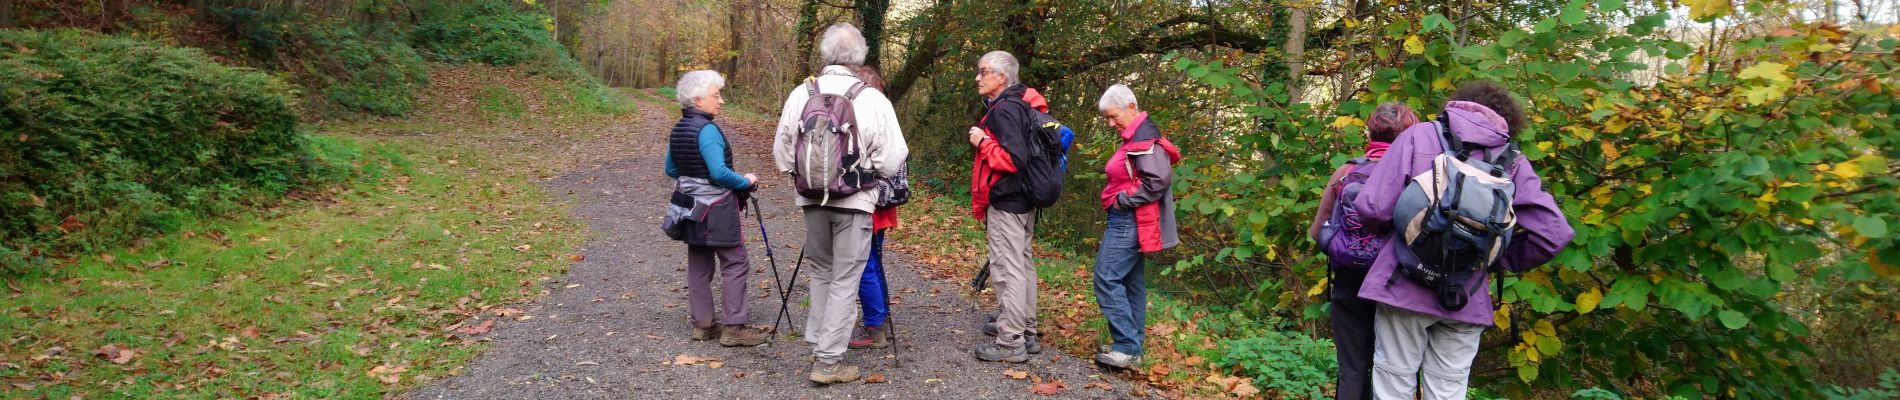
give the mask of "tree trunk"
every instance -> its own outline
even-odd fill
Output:
[[[188,7],[192,10],[194,21],[201,24],[207,22],[209,18],[208,11],[205,0],[188,0]]]
[[[866,40],[868,50],[865,60],[865,65],[880,68],[881,50],[884,37],[883,33],[887,11],[889,7],[889,0],[858,0],[855,8],[855,12],[860,29]]]
[[[1018,72],[1019,80],[1026,85],[1043,84],[1047,77],[1040,74],[1041,69],[1035,67],[1033,50],[1037,39],[1032,25],[1040,19],[1037,14],[1037,8],[1032,0],[1017,0],[1015,7],[1005,20],[1003,29],[1006,34],[1004,41],[1005,50],[1009,52],[1017,59],[1019,67]]]
[[[121,23],[124,18],[126,6],[126,0],[105,0],[102,6],[100,31],[107,33],[115,33],[119,31]]]
[[[1307,10],[1303,8],[1292,8],[1288,17],[1289,29],[1285,47],[1288,74],[1285,86],[1289,95],[1290,102],[1296,103],[1302,101],[1303,87],[1302,81],[1305,74],[1304,54],[1307,29]]]
[[[813,72],[813,50],[815,46],[816,27],[815,27],[819,3],[818,0],[804,0],[800,13],[795,39],[797,48],[797,59],[800,76],[811,76]]]
[[[730,81],[738,71],[739,56],[743,51],[743,29],[744,25],[743,14],[745,7],[742,0],[731,0],[728,9],[728,30],[729,38],[726,59],[722,62],[721,70]]]
[[[15,27],[16,23],[14,17],[14,10],[15,4],[14,0],[0,0],[0,29],[11,28]]]

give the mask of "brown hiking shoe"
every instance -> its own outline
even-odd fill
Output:
[[[848,342],[848,348],[853,349],[861,349],[868,348],[881,349],[890,346],[890,333],[887,328],[880,326],[866,326],[862,335],[855,337]]]
[[[825,363],[821,361],[815,361],[812,366],[812,370],[809,376],[810,381],[820,384],[847,383],[858,380],[860,376],[858,367],[846,364],[841,361],[836,363]]]
[[[695,326],[690,338],[694,341],[705,341],[719,339],[720,337],[720,329],[718,326],[700,327]]]
[[[738,347],[742,346],[747,347],[763,345],[767,339],[766,334],[760,330],[742,325],[725,325],[720,332],[720,345],[728,347]]]

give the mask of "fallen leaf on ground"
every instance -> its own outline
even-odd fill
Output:
[[[1134,386],[1130,391],[1130,395],[1134,397],[1148,397],[1148,392],[1144,387],[1140,386]]]
[[[1165,376],[1171,371],[1171,367],[1166,364],[1158,364],[1160,363],[1152,365],[1148,372],[1150,375],[1157,376]]]
[[[459,329],[458,332],[470,335],[478,335],[491,331],[494,325],[495,320],[491,319],[485,321],[478,325],[464,327]]]
[[[513,247],[514,250],[521,252],[525,252],[529,251],[532,247],[531,245],[525,244]]]
[[[246,338],[257,338],[259,335],[259,329],[255,326],[249,326],[240,331],[240,336]]]
[[[663,364],[678,365],[697,365],[699,364],[718,360],[714,358],[706,358],[687,355],[677,355],[676,357]]]
[[[1027,371],[1020,371],[1012,368],[1010,369],[1006,369],[1003,373],[1004,376],[1017,380],[1027,379],[1029,374]]]
[[[367,375],[387,384],[395,384],[401,381],[402,373],[406,372],[408,368],[405,366],[397,366],[393,367],[386,365],[379,365],[369,370]]]
[[[1244,398],[1257,395],[1261,392],[1258,388],[1254,387],[1250,380],[1246,379],[1241,379],[1238,383],[1228,388],[1228,392]]]
[[[709,368],[716,369],[722,368],[725,364],[721,361],[714,360],[708,362],[707,365]]]
[[[1085,389],[1092,388],[1100,389],[1106,391],[1113,391],[1113,386],[1104,382],[1096,381],[1092,381],[1084,386]]]
[[[1039,395],[1050,396],[1058,394],[1068,387],[1061,379],[1051,379],[1050,381],[1035,384],[1030,387],[1031,392]]]
[[[584,260],[586,256],[579,254],[568,256],[568,260],[572,262],[580,262]]]
[[[879,372],[874,372],[867,376],[863,381],[864,384],[868,384],[887,383],[888,381],[883,373]]]
[[[137,357],[137,351],[114,344],[109,344],[94,350],[93,354],[106,359],[115,364],[125,364],[131,361]]]
[[[494,311],[494,314],[501,317],[508,318],[519,316],[525,312],[514,308],[504,308],[499,310]]]

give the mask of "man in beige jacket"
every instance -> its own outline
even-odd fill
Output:
[[[810,309],[804,335],[805,341],[814,344],[813,354],[817,360],[813,365],[810,380],[821,384],[850,382],[859,378],[858,368],[842,362],[850,334],[859,317],[858,288],[869,254],[873,210],[878,194],[875,186],[848,196],[826,196],[817,199],[798,196],[796,204],[802,207],[806,224],[805,253],[812,262],[810,286]],[[789,174],[795,169],[796,143],[809,95],[807,85],[817,84],[819,93],[842,94],[860,82],[849,68],[863,64],[868,48],[859,30],[847,23],[830,26],[819,43],[821,60],[826,64],[819,76],[793,89],[785,102],[775,135],[774,156],[777,169]],[[881,177],[894,175],[909,154],[893,106],[884,94],[875,89],[864,88],[852,101],[860,143],[858,168],[871,170]]]

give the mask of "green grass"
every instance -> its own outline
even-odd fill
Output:
[[[325,136],[325,151],[357,168],[354,184],[303,200],[226,219],[185,221],[179,233],[144,241],[133,247],[85,257],[54,277],[10,281],[0,301],[1,379],[8,397],[217,398],[291,394],[298,398],[372,398],[403,390],[453,371],[485,347],[449,337],[445,329],[473,314],[505,308],[507,303],[543,294],[530,283],[565,270],[568,253],[585,235],[524,173],[505,172],[511,156],[442,145],[415,138],[370,139]],[[137,354],[122,365],[91,353],[107,344],[133,350]],[[369,374],[376,367],[403,369],[398,382],[386,383]]]
[[[476,98],[477,103],[483,117],[490,120],[511,119],[520,119],[527,113],[527,107],[523,99],[505,87],[490,85],[482,88]]]

